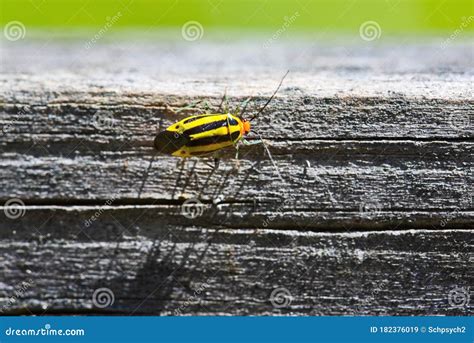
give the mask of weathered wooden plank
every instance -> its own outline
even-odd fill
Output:
[[[267,138],[341,138],[406,137],[417,138],[442,137],[447,138],[472,137],[472,128],[468,122],[473,113],[472,86],[472,50],[468,42],[451,46],[449,50],[442,49],[439,41],[400,45],[395,42],[381,46],[348,45],[344,42],[293,42],[294,46],[288,47],[288,43],[276,44],[266,51],[257,40],[226,45],[202,42],[196,45],[154,41],[150,44],[121,42],[98,44],[89,53],[78,41],[48,42],[47,49],[39,42],[4,43],[5,52],[0,70],[0,87],[2,98],[1,123],[15,122],[13,132],[42,134],[93,135],[97,139],[113,136],[120,140],[126,138],[150,140],[161,118],[164,125],[170,123],[169,107],[179,107],[199,99],[207,99],[216,106],[227,87],[231,106],[233,109],[248,96],[257,96],[250,108],[258,108],[272,92],[281,74],[289,68],[291,72],[266,116],[262,116],[258,129]],[[96,113],[113,118],[113,125],[99,130],[94,125]],[[139,55],[142,63],[136,63]]]
[[[473,138],[471,122],[474,111],[474,101],[470,99],[428,98],[422,93],[412,97],[402,94],[368,97],[361,94],[322,96],[314,91],[313,86],[317,79],[308,79],[305,89],[294,91],[296,80],[289,78],[265,114],[259,118],[256,128],[265,137],[272,139],[308,139],[335,138],[339,139],[370,138]],[[164,94],[158,90],[153,93],[129,92],[110,89],[97,92],[95,85],[89,86],[89,81],[80,79],[74,82],[63,80],[68,87],[55,88],[54,84],[38,94],[37,89],[45,86],[31,82],[26,85],[7,79],[1,85],[4,98],[0,113],[0,119],[4,126],[4,130],[19,133],[49,134],[60,137],[82,139],[84,135],[90,135],[97,140],[150,140],[160,126],[165,127],[187,114],[205,112],[204,105],[196,105],[196,109],[189,109],[180,115],[173,115],[173,110],[179,110],[200,100],[207,101],[216,108],[222,97],[212,95],[214,84],[200,86],[200,93],[196,96],[184,96],[179,94]],[[272,89],[264,86],[269,82],[264,79],[259,85],[268,91],[255,98],[249,107],[253,111],[261,107],[271,94]],[[229,109],[235,109],[251,94],[244,88],[233,96],[229,96]]]
[[[323,234],[301,231],[213,229],[191,226],[179,229],[174,224],[163,225],[144,215],[127,230],[107,214],[99,217],[92,227],[76,230],[82,223],[74,211],[68,216],[52,218],[52,222],[33,231],[31,224],[17,229],[11,238],[3,237],[0,243],[0,268],[3,276],[0,291],[0,304],[6,304],[17,284],[32,279],[32,284],[6,309],[6,313],[61,313],[66,310],[101,312],[108,311],[126,314],[230,314],[234,315],[263,314],[334,315],[341,314],[384,314],[465,315],[472,311],[472,305],[453,304],[449,294],[453,290],[468,289],[472,282],[472,231],[428,230]],[[116,298],[114,304],[104,309],[94,306],[92,300],[94,291],[103,287],[110,289]],[[271,293],[276,290],[289,298],[276,299]],[[63,226],[53,222],[65,219]]]
[[[360,97],[402,95],[413,97],[472,100],[472,76],[473,64],[472,39],[453,42],[446,48],[445,39],[424,37],[422,43],[418,38],[414,41],[385,40],[383,44],[378,44],[340,39],[282,40],[265,49],[261,46],[269,37],[255,37],[251,40],[239,41],[234,40],[187,42],[166,41],[152,36],[149,40],[137,39],[126,40],[121,37],[115,40],[98,42],[91,50],[84,49],[84,43],[81,39],[50,41],[23,40],[19,42],[2,41],[3,59],[0,68],[2,74],[2,85],[14,92],[13,85],[20,89],[31,88],[38,96],[49,89],[56,93],[50,93],[53,99],[70,88],[85,92],[89,86],[102,98],[115,93],[135,93],[134,98],[144,94],[185,94],[189,97],[203,95],[203,88],[209,96],[220,97],[227,85],[229,94],[266,95],[272,91],[281,76],[288,69],[292,70],[286,88],[293,87],[293,94],[298,93],[300,88],[322,97],[345,96],[351,95]],[[29,93],[15,92],[18,102]]]
[[[3,153],[0,162],[0,197],[5,201],[10,197],[15,196],[30,204],[50,203],[63,203],[69,199],[81,201],[90,201],[99,205],[113,197],[115,204],[136,203],[140,188],[142,201],[152,202],[181,201],[191,198],[197,198],[202,202],[219,204],[234,203],[251,203],[252,212],[270,213],[279,207],[283,210],[296,210],[357,211],[366,204],[375,206],[378,211],[405,211],[428,210],[437,211],[472,210],[472,194],[469,168],[473,143],[392,141],[378,142],[316,142],[282,142],[271,145],[277,169],[272,164],[268,157],[260,158],[263,148],[253,148],[252,153],[241,153],[245,158],[240,163],[240,170],[236,169],[235,161],[225,159],[216,171],[202,161],[190,160],[180,165],[175,158],[157,157],[146,180],[145,176],[150,158],[146,150],[124,151],[104,151],[99,157],[92,152],[73,154],[69,157],[58,157],[62,154],[39,146],[34,147],[26,154],[17,154],[12,151]],[[293,189],[298,189],[298,197],[290,193]],[[284,181],[278,179],[279,172]]]
[[[368,203],[388,214],[388,210],[414,213],[419,210],[435,212],[450,209],[457,216],[472,209],[470,170],[472,162],[472,128],[470,120],[473,108],[470,74],[433,72],[443,66],[442,60],[430,57],[432,72],[429,78],[402,73],[361,68],[360,75],[343,68],[341,75],[324,62],[320,67],[328,74],[321,75],[313,71],[293,71],[266,114],[256,122],[255,128],[267,141],[285,183],[276,181],[277,172],[262,147],[242,148],[242,172],[233,172],[233,151],[224,154],[220,170],[211,171],[206,165],[195,160],[179,166],[175,158],[159,157],[142,189],[142,201],[167,201],[198,197],[202,202],[239,203],[255,200],[254,209],[270,214],[277,208],[355,212]],[[49,56],[42,64],[51,66],[53,59],[59,71],[53,76],[34,69],[19,55],[18,61],[8,60],[5,65],[17,68],[14,74],[4,73],[2,86],[4,101],[0,110],[0,119],[9,130],[0,138],[2,150],[2,200],[14,195],[30,203],[63,203],[69,199],[100,202],[112,197],[122,203],[135,203],[152,152],[151,143],[157,130],[188,114],[205,111],[201,106],[177,115],[172,112],[198,100],[206,99],[216,106],[220,99],[222,82],[230,83],[229,102],[233,108],[249,95],[257,95],[252,109],[258,108],[274,90],[264,71],[260,71],[262,77],[244,83],[242,73],[224,66],[230,81],[221,78],[222,73],[195,86],[192,82],[217,65],[219,61],[210,62],[198,51],[194,63],[204,69],[192,67],[188,77],[174,75],[172,83],[162,80],[171,72],[153,68],[149,70],[157,82],[129,82],[113,73],[101,78],[80,72],[73,74],[60,71],[68,65],[59,55]],[[467,70],[472,63],[464,54],[470,51],[463,44],[450,52],[455,70]],[[388,63],[386,53],[392,47],[374,49],[374,64]],[[408,64],[416,75],[428,73],[424,66]],[[133,80],[143,76],[143,69],[126,73]],[[326,47],[330,57],[338,61],[337,50]],[[421,54],[438,53],[433,46],[428,46]],[[297,199],[280,196],[299,190]],[[355,55],[363,56],[367,50],[355,48]],[[274,69],[280,64],[271,59],[267,64]],[[346,82],[356,82],[360,87],[348,88]],[[103,62],[95,61],[100,68],[110,71]],[[338,90],[321,86],[321,79]],[[107,55],[109,50],[99,47],[96,51]],[[16,57],[18,46],[12,46],[12,55]],[[67,48],[74,52],[79,47],[73,44]],[[182,62],[178,55],[172,66]],[[157,54],[157,63],[166,56]],[[183,47],[185,55],[192,47]],[[354,59],[355,64],[364,63],[359,59]],[[87,62],[75,61],[85,67]],[[34,75],[23,76],[21,71]],[[52,51],[63,47],[53,46]]]
[[[100,206],[83,205],[79,206],[68,205],[58,206],[43,205],[39,206],[25,206],[22,210],[23,217],[18,220],[5,219],[0,222],[0,239],[10,239],[27,240],[29,235],[38,231],[45,235],[54,234],[70,240],[81,238],[71,233],[85,231],[91,237],[101,233],[103,229],[108,230],[108,225],[135,230],[135,222],[140,219],[142,236],[153,237],[153,233],[157,228],[174,227],[184,229],[191,226],[198,226],[216,229],[223,228],[252,228],[257,230],[266,229],[339,232],[363,230],[388,230],[402,228],[439,230],[443,229],[470,228],[470,220],[473,214],[473,210],[440,210],[434,214],[433,211],[387,211],[371,208],[365,212],[358,209],[354,211],[302,209],[281,206],[268,213],[254,208],[252,203],[226,203],[215,206],[209,203],[194,206],[195,214],[179,203],[172,205],[118,205],[112,200]],[[95,224],[95,218],[99,216],[106,218],[105,223]],[[0,210],[5,210],[4,206]]]
[[[19,209],[20,218],[0,216],[0,310],[6,313],[228,314],[239,315],[289,314],[330,315],[351,314],[464,315],[473,313],[469,298],[472,281],[472,152],[473,148],[472,47],[466,42],[442,50],[436,43],[371,46],[298,42],[277,44],[269,51],[260,48],[258,41],[225,45],[204,42],[198,45],[161,42],[157,44],[101,43],[86,53],[80,42],[49,42],[46,51],[38,41],[6,42],[0,73],[0,204],[17,197],[27,205],[16,209],[0,206],[0,213]],[[241,149],[239,170],[232,151],[222,154],[220,167],[214,171],[201,160],[191,159],[180,165],[176,158],[157,156],[145,183],[143,178],[152,154],[153,134],[185,115],[204,111],[202,104],[175,114],[187,104],[206,99],[216,107],[227,86],[231,109],[250,96],[256,96],[249,109],[252,113],[268,99],[280,77],[289,67],[292,71],[268,111],[253,125],[266,141],[275,161],[274,166],[262,146]],[[94,291],[105,286],[114,293],[115,303],[101,310],[92,300]],[[199,199],[195,207],[182,206],[185,199]],[[455,302],[453,294],[460,295],[461,304]]]

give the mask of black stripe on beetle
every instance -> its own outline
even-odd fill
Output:
[[[189,136],[191,135],[200,133],[211,130],[227,125],[227,121],[225,120],[219,120],[221,121],[217,121],[197,126],[184,131],[184,134]]]
[[[219,128],[227,125],[227,119],[223,120],[222,120],[209,123],[200,125],[189,129],[184,131],[184,134],[189,136],[195,134],[201,133]],[[233,119],[229,119],[229,123],[232,125],[238,125],[237,121]]]
[[[239,137],[240,133],[239,131],[235,131],[237,132],[233,132],[230,136],[230,138],[228,134],[223,135],[219,135],[211,137],[206,137],[193,140],[192,140],[186,144],[186,146],[191,147],[204,146],[219,143],[225,142],[230,141],[228,140],[234,141]]]

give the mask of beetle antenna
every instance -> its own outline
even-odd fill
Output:
[[[240,117],[241,119],[246,111],[247,107],[249,103],[252,99],[253,97],[249,98],[248,98],[244,101],[244,105],[242,109],[238,115],[239,119]]]
[[[274,92],[270,98],[265,104],[258,112],[258,113],[248,120],[251,121],[260,115],[267,106],[272,100],[280,88],[284,80],[288,74],[289,73],[289,69],[282,78],[277,88]]]

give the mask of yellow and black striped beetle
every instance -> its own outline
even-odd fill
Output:
[[[154,147],[158,152],[184,158],[187,157],[207,155],[227,147],[236,145],[243,137],[250,132],[250,122],[233,114],[228,113],[226,114],[212,114],[194,115],[184,119],[170,126],[164,131],[160,132],[155,138],[154,143]]]
[[[160,132],[155,136],[154,143],[154,147],[157,153],[160,153],[185,158],[195,156],[200,156],[212,154],[222,149],[232,146],[237,148],[236,159],[238,156],[238,143],[242,142],[243,144],[248,145],[262,143],[280,179],[282,178],[272,158],[269,150],[262,140],[255,140],[248,142],[244,138],[251,130],[250,122],[261,114],[272,100],[280,88],[289,71],[288,70],[281,80],[278,86],[270,98],[258,112],[254,116],[247,120],[243,118],[248,101],[247,100],[242,110],[239,114],[224,113],[216,114],[203,114],[193,115],[171,125],[165,130]],[[155,156],[155,153],[151,159],[138,193],[138,199],[140,197]],[[217,169],[219,159],[215,158],[215,168]],[[219,107],[220,110],[225,99],[225,95]]]
[[[244,119],[242,116],[245,111],[246,104],[240,114],[223,113],[217,114],[205,114],[193,115],[171,125],[165,130],[157,134],[154,140],[154,146],[157,152],[165,154],[184,158],[198,156],[208,155],[231,146],[236,146],[240,142],[247,144],[252,144],[261,143],[261,140],[257,141],[247,142],[244,138],[251,130],[250,122],[261,114],[277,93],[288,73],[288,71],[281,80],[277,88],[270,98],[258,112],[258,113],[248,120]]]

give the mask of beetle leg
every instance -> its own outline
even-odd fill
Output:
[[[234,165],[234,169],[238,172],[240,171],[240,167],[239,152],[239,143],[237,142],[234,146],[236,150],[235,159],[234,158],[235,163]]]
[[[174,114],[177,114],[188,109],[192,109],[196,107],[199,104],[203,102],[203,100],[200,100],[193,102],[175,111],[174,110]]]
[[[205,113],[209,113],[211,109],[211,108],[210,104],[206,101],[203,102],[203,103],[205,111],[207,112]]]
[[[176,167],[177,169],[181,168],[185,165],[184,164],[185,159],[183,158],[179,158],[178,160],[177,158]]]
[[[249,146],[249,145],[264,144],[263,140],[257,140],[247,141],[246,139],[242,138],[241,141],[243,144]]]
[[[220,160],[218,157],[214,157],[214,164],[213,164],[209,162],[205,162],[206,165],[210,167],[213,171],[218,169]]]

